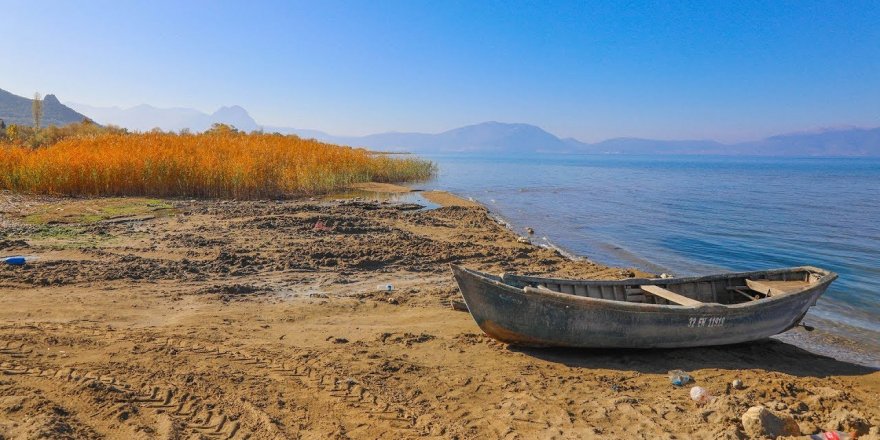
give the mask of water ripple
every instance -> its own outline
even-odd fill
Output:
[[[837,271],[841,276],[813,310],[815,316],[871,331],[874,340],[880,339],[880,257],[880,159],[794,159],[687,157],[632,157],[576,155],[505,157],[451,156],[431,157],[440,164],[440,178],[427,185],[470,196],[486,204],[517,227],[531,226],[558,246],[601,262],[683,274],[695,274],[723,270],[748,270],[809,264]]]

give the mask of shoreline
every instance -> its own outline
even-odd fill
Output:
[[[812,332],[804,332],[793,329],[787,332],[773,336],[773,338],[820,355],[832,357],[838,360],[857,363],[867,367],[880,369],[880,354],[871,351],[865,344],[877,346],[876,341],[866,340],[870,335],[863,337],[850,333],[860,328],[846,325],[810,314],[806,317],[816,326],[817,321],[820,325]],[[449,200],[451,204],[441,206],[479,206],[489,211],[490,215],[503,224],[513,233],[525,238],[530,238],[518,232],[518,228],[488,206],[473,199],[445,191],[437,190],[421,190],[403,186],[397,186],[396,192],[404,193],[403,189],[408,189],[424,195],[432,193],[444,194],[443,198],[427,199],[436,203],[440,200]],[[579,260],[585,260],[604,265],[604,263],[592,259],[591,257],[580,255],[554,243],[546,237],[541,237],[542,242],[530,239],[531,244],[551,249],[574,261]],[[826,330],[825,328],[840,328],[842,325],[851,328],[851,332],[838,332]],[[663,267],[653,262],[646,262],[647,265],[654,267]],[[463,204],[456,204],[456,200]]]
[[[6,373],[0,384],[0,400],[20,410],[0,413],[0,434],[13,438],[68,432],[76,438],[137,439],[147,428],[158,437],[183,438],[200,433],[187,416],[230,438],[264,439],[292,437],[327,438],[495,438],[507,435],[534,438],[633,437],[744,438],[741,415],[755,404],[776,408],[794,417],[802,433],[811,434],[848,420],[864,420],[870,428],[880,426],[880,371],[829,358],[774,340],[732,346],[669,350],[591,350],[523,349],[499,343],[484,335],[469,314],[451,309],[450,302],[461,297],[447,267],[453,261],[492,273],[505,271],[565,277],[624,278],[635,274],[587,260],[571,260],[555,250],[523,243],[485,207],[458,206],[450,194],[447,205],[423,210],[409,199],[428,200],[423,191],[385,197],[271,201],[66,199],[23,196],[0,197],[0,252],[41,256],[26,267],[0,266],[0,347]],[[693,404],[688,389],[670,385],[667,370],[685,370],[716,398],[703,407]],[[742,391],[729,386],[734,378],[746,383]]]

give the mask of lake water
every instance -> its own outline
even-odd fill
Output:
[[[672,156],[542,155],[513,157],[464,155],[460,156],[426,156],[439,165],[439,176],[423,187],[450,191],[480,201],[521,232],[526,225],[535,229],[537,240],[608,265],[634,266],[651,272],[690,275],[808,265],[830,269],[840,275],[805,321],[856,342],[871,364],[880,364],[880,180],[880,159],[754,158]]]

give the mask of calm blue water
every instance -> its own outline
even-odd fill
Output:
[[[526,225],[535,228],[536,236],[573,253],[604,263],[638,267],[649,271],[691,275],[730,270],[741,271],[810,264],[832,270],[841,275],[811,313],[822,321],[849,326],[880,338],[880,184],[880,159],[750,158],[676,156],[654,157],[579,155],[510,157],[470,156],[427,156],[440,166],[439,177],[424,187],[446,190],[481,201],[521,231]]]

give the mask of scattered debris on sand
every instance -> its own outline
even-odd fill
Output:
[[[105,199],[71,200],[5,194],[0,200],[0,250],[40,257],[25,266],[0,265],[0,435],[5,438],[367,438],[722,438],[794,433],[813,434],[832,429],[856,431],[868,436],[880,426],[880,372],[817,355],[775,340],[728,347],[643,351],[527,349],[500,344],[480,332],[469,315],[452,309],[461,300],[447,266],[453,262],[493,273],[506,271],[563,277],[608,278],[644,275],[640,271],[607,267],[585,260],[572,261],[554,250],[522,243],[482,207],[453,202],[436,209],[372,200],[212,201],[113,199],[113,209],[125,212],[124,222],[102,217],[56,216],[70,204],[104,212]],[[679,388],[671,384],[667,371],[685,370],[693,382]],[[697,405],[688,394],[692,386],[702,387],[711,398]],[[756,423],[742,416],[760,405]],[[781,431],[775,430],[765,411],[781,421]]]

